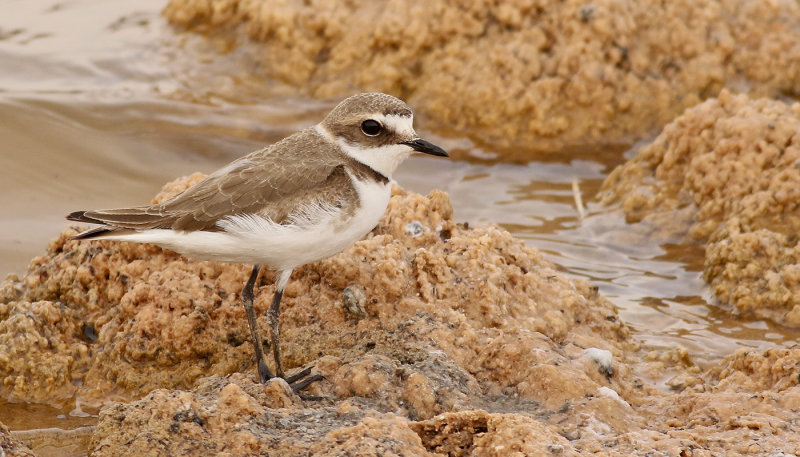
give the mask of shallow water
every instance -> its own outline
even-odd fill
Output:
[[[62,216],[73,210],[140,204],[149,200],[166,181],[196,171],[209,172],[239,156],[319,120],[334,102],[313,100],[263,75],[252,46],[238,46],[235,40],[177,33],[158,15],[164,0],[131,2],[16,0],[7,2],[0,20],[0,202],[4,212],[0,225],[0,272],[23,273],[29,259],[44,252],[47,242],[67,224]],[[472,158],[464,162],[421,157],[408,160],[394,177],[405,187],[423,194],[437,187],[450,193],[457,219],[475,224],[498,223],[543,252],[567,273],[592,280],[620,309],[621,317],[636,330],[646,349],[686,346],[696,364],[707,365],[741,347],[759,348],[793,344],[800,334],[768,322],[734,317],[708,300],[709,294],[699,276],[703,247],[635,242],[619,211],[591,202],[606,175],[633,153],[625,147],[575,150],[522,165],[493,163],[491,146],[478,146],[465,137],[447,137],[425,130],[424,118],[418,120],[420,134],[448,149]],[[15,430],[54,428],[74,429],[95,423],[96,410],[81,418],[72,405],[60,408],[0,403],[0,420]],[[573,181],[577,182],[587,206],[585,218],[578,217],[573,194]],[[47,454],[46,443],[36,446],[42,455],[73,454],[64,450]],[[85,432],[74,433],[71,439],[84,444]],[[70,442],[62,436],[50,440]]]

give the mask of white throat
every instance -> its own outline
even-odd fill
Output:
[[[368,147],[358,144],[347,143],[343,138],[335,138],[321,125],[317,125],[316,130],[325,137],[333,141],[349,156],[377,171],[388,178],[390,178],[399,165],[415,151],[410,146],[399,144],[394,144],[377,147]],[[377,120],[389,129],[403,136],[411,138],[416,137],[413,127],[413,117],[377,114],[370,117]]]

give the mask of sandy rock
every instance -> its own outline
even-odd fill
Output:
[[[93,456],[121,455],[124,451],[147,455],[180,455],[189,452],[219,453],[223,455],[254,455],[265,451],[272,455],[332,455],[433,455],[429,451],[442,452],[442,440],[453,446],[453,440],[469,440],[468,448],[488,448],[481,455],[495,455],[512,433],[521,431],[550,433],[548,439],[567,443],[565,439],[544,430],[542,425],[532,420],[510,415],[491,415],[483,411],[470,411],[439,416],[435,419],[416,423],[391,413],[383,413],[363,407],[352,409],[343,402],[337,407],[328,400],[281,407],[273,407],[283,401],[283,397],[241,375],[234,375],[229,378],[208,378],[192,392],[158,390],[140,400],[127,405],[120,404],[103,412],[96,437],[104,437],[92,443]],[[539,443],[542,449],[545,441],[533,436],[526,441]],[[130,448],[118,446],[123,439]],[[153,447],[153,442],[160,442],[163,446]],[[527,448],[513,445],[507,448]],[[458,434],[451,432],[457,426]]]
[[[706,372],[692,365],[687,352],[678,348],[645,355],[643,363],[657,376],[675,372],[673,392],[660,392],[641,376],[641,355],[613,306],[585,281],[566,278],[534,251],[495,226],[467,228],[454,222],[447,195],[436,191],[425,197],[395,188],[387,215],[370,235],[341,254],[298,269],[286,290],[282,326],[284,361],[291,374],[306,365],[326,379],[311,385],[306,393],[323,399],[308,402],[293,394],[284,380],[258,384],[238,293],[248,273],[248,267],[189,261],[152,246],[106,242],[76,243],[66,239],[77,230],[67,228],[21,279],[12,277],[3,285],[0,315],[2,354],[10,354],[0,365],[2,395],[15,400],[57,402],[76,396],[84,403],[124,400],[104,408],[90,444],[92,456],[179,455],[444,455],[640,455],[657,452],[667,455],[738,455],[796,453],[800,448],[800,431],[795,416],[800,404],[798,349],[736,353]],[[260,284],[256,302],[262,329],[273,286]],[[158,198],[166,198],[200,178],[194,176],[169,184]],[[361,291],[356,314],[344,298],[347,289]]]
[[[800,388],[796,381],[745,385],[726,381],[742,373],[740,355],[734,355],[720,369],[704,374],[704,385],[675,394],[650,393],[635,407],[616,393],[617,385],[599,387],[595,393],[551,410],[517,397],[491,398],[492,412],[471,405],[422,420],[411,420],[397,405],[382,401],[375,395],[328,396],[322,401],[286,402],[285,391],[257,384],[251,376],[236,374],[223,378],[205,378],[192,392],[157,390],[140,400],[104,409],[92,446],[92,456],[177,454],[203,452],[212,455],[321,455],[452,455],[456,456],[513,455],[582,455],[601,452],[612,456],[639,455],[791,455],[800,450],[800,430],[795,415],[800,403]],[[744,355],[770,361],[762,365],[796,367],[796,354],[769,353]],[[434,392],[443,386],[431,381]],[[749,369],[748,373],[768,371]]]
[[[605,203],[620,201],[629,221],[653,228],[653,233],[664,239],[696,240],[708,243],[705,249],[704,276],[722,302],[734,304],[738,312],[749,312],[791,325],[800,325],[800,280],[800,250],[797,246],[797,234],[800,228],[800,105],[765,99],[753,99],[723,91],[720,96],[687,111],[667,126],[653,142],[639,150],[635,158],[613,171],[606,181],[601,196]]]
[[[163,13],[172,23],[201,31],[213,29],[225,34],[244,32],[263,48],[261,55],[266,73],[320,97],[348,95],[355,91],[378,90],[405,98],[439,130],[462,130],[492,144],[492,149],[510,146],[500,153],[508,159],[528,160],[536,151],[563,151],[566,147],[629,142],[655,132],[679,113],[727,87],[760,95],[800,92],[800,46],[795,34],[800,21],[800,6],[791,1],[743,2],[736,0],[670,1],[578,1],[531,0],[454,2],[447,0],[360,1],[340,2],[330,0],[265,2],[233,0],[171,0]]]
[[[563,348],[597,346],[620,352],[629,332],[616,317],[616,309],[583,281],[567,279],[537,253],[495,226],[467,229],[453,222],[448,196],[435,190],[428,198],[395,189],[387,215],[371,234],[341,254],[298,269],[286,289],[281,319],[284,363],[288,368],[310,365],[331,381],[316,392],[340,398],[355,396],[376,399],[382,409],[419,420],[484,400],[482,395],[518,395],[554,408],[595,389],[607,379],[591,377],[598,367],[585,364],[579,349],[566,354]],[[191,389],[201,377],[254,372],[246,320],[238,295],[250,267],[191,261],[153,246],[111,242],[75,242],[67,239],[77,231],[70,227],[51,243],[47,255],[33,260],[25,277],[5,283],[1,317],[3,350],[10,362],[0,365],[3,395],[12,400],[58,402],[78,395],[85,403],[137,398],[157,388]],[[342,299],[347,288],[363,290],[363,316],[359,317],[346,310]],[[262,330],[268,328],[265,314],[274,286],[260,286],[255,304]],[[158,200],[180,191],[203,177],[196,175],[168,184]],[[561,384],[572,388],[553,396],[546,393]],[[413,220],[422,228],[411,233],[405,228]]]
[[[92,447],[92,456],[135,455],[183,455],[200,452],[206,455],[258,455],[264,452],[274,455],[393,455],[429,456],[445,454],[452,455],[529,455],[539,453],[559,455],[577,455],[568,441],[535,419],[524,415],[489,413],[479,410],[443,414],[424,421],[414,422],[392,413],[382,413],[364,406],[354,410],[341,402],[338,407],[327,400],[277,408],[263,407],[265,403],[278,404],[281,400],[268,393],[268,389],[242,376],[234,375],[229,378],[209,378],[192,392],[156,390],[141,400],[125,405],[121,404],[103,411]]]
[[[650,430],[642,430],[624,435],[616,449],[623,455],[627,452],[638,454],[651,450],[659,450],[670,455],[678,455],[682,452],[694,452],[698,455],[766,455],[797,454],[800,449],[800,436],[795,414],[800,389],[796,386],[780,393],[774,391],[732,392],[724,386],[700,393],[686,392],[657,400],[646,407],[652,413],[660,412],[660,419],[653,423]]]
[[[420,436],[426,448],[439,455],[458,456],[564,455],[578,455],[566,439],[558,435],[537,421],[524,415],[504,414],[490,414],[485,411],[478,410],[444,414],[428,420],[410,424],[411,428]]]
[[[264,451],[272,455],[298,455],[308,452],[309,448],[333,429],[349,425],[356,425],[363,415],[351,414],[342,419],[332,407],[320,408],[314,411],[292,408],[283,389],[270,388],[275,384],[260,385],[243,375],[234,375],[228,378],[206,378],[193,392],[157,390],[130,404],[118,404],[104,410],[91,446],[93,456],[124,455],[248,455],[258,455]]]
[[[789,389],[797,389],[800,379],[800,347],[787,348],[773,348],[762,351],[756,351],[740,350],[729,356],[712,370],[713,376],[720,380],[718,389],[753,392],[770,390],[780,392]]]
[[[71,398],[76,392],[73,381],[81,370],[85,370],[88,359],[88,345],[82,332],[80,322],[76,317],[80,314],[74,307],[50,301],[11,301],[0,304],[0,372],[2,376],[7,399],[46,403]]]
[[[0,456],[11,457],[37,457],[30,448],[12,436],[9,430],[4,424],[0,423]]]

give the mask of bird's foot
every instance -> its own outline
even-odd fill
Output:
[[[261,384],[268,384],[269,380],[275,377],[273,373],[271,372],[263,358],[258,359],[257,367]]]
[[[313,367],[309,367],[291,376],[285,377],[284,378],[290,386],[293,392],[303,400],[307,400],[318,401],[323,399],[325,397],[315,396],[311,396],[302,394],[301,391],[313,383],[325,379],[322,375],[318,374],[309,376]]]
[[[309,367],[291,376],[286,376],[282,374],[279,376],[274,376],[267,366],[263,361],[258,364],[259,377],[262,384],[267,384],[272,378],[279,377],[286,381],[293,392],[303,400],[322,400],[324,397],[304,395],[300,392],[313,383],[324,379],[323,375],[317,374],[309,376],[313,367]]]

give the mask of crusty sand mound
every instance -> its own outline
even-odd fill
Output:
[[[30,448],[23,443],[13,437],[7,427],[0,422],[0,456],[9,457],[37,457]]]
[[[452,208],[445,194],[434,191],[428,198],[395,189],[388,212],[373,233],[341,254],[298,269],[286,289],[281,319],[284,362],[289,368],[312,363],[329,378],[343,377],[340,391],[366,394],[394,381],[392,361],[421,365],[426,376],[456,377],[451,393],[415,406],[424,417],[451,409],[470,384],[481,380],[484,390],[498,394],[509,387],[537,401],[559,402],[541,391],[542,373],[550,373],[562,382],[574,377],[586,377],[583,363],[573,362],[570,354],[590,345],[617,351],[629,331],[617,320],[615,308],[584,281],[570,279],[556,271],[540,254],[496,227],[466,228],[452,221]],[[47,255],[33,260],[24,278],[7,282],[3,287],[0,314],[1,392],[12,400],[40,402],[71,398],[74,394],[89,402],[110,398],[136,398],[158,387],[190,388],[200,377],[252,370],[252,349],[239,293],[249,271],[249,266],[190,261],[155,246],[104,241],[86,242],[67,241],[78,229],[69,228],[50,244]],[[262,330],[268,329],[265,313],[274,288],[272,284],[260,286],[256,305]],[[169,184],[156,199],[164,199],[203,177],[199,174]],[[387,363],[386,381],[376,378]]]
[[[240,30],[259,43],[264,71],[318,97],[343,96],[356,91],[377,90],[402,97],[429,119],[425,123],[442,131],[454,128],[499,146],[513,146],[502,152],[507,159],[530,159],[532,151],[562,151],[565,147],[629,142],[655,132],[686,108],[715,95],[725,86],[759,95],[800,92],[800,40],[796,39],[800,20],[800,5],[790,1],[695,0],[691,1],[580,1],[528,0],[455,2],[447,0],[356,1],[342,2],[330,0],[295,1],[171,0],[163,13],[173,23],[194,29],[229,34]]]
[[[414,401],[436,403],[441,395],[449,395],[458,379],[426,378],[419,366],[389,359],[369,361],[369,370],[353,376],[354,383],[370,382],[375,390],[332,393],[325,400],[301,402],[280,379],[263,386],[254,382],[254,376],[238,375],[204,378],[192,392],[160,389],[139,400],[104,409],[91,446],[95,456],[137,455],[142,456],[204,454],[217,455],[333,456],[338,455],[442,456],[581,455],[600,453],[611,456],[644,455],[796,455],[800,448],[800,429],[795,418],[800,399],[796,370],[800,365],[800,349],[735,354],[693,386],[675,394],[626,395],[639,400],[629,403],[614,391],[627,381],[614,378],[591,393],[572,396],[557,409],[513,395],[490,396],[483,410],[464,402],[430,418],[415,418]],[[568,384],[548,384],[541,387],[553,396],[571,390]],[[474,398],[481,388],[470,384],[466,396]],[[580,377],[560,382],[588,385]],[[343,381],[334,377],[333,385]]]
[[[680,349],[642,357],[613,306],[585,281],[566,277],[530,248],[495,226],[469,228],[454,222],[448,196],[436,190],[426,197],[395,188],[386,216],[371,234],[340,254],[297,270],[287,288],[281,324],[286,366],[292,368],[311,365],[326,378],[307,391],[324,399],[307,402],[292,394],[282,380],[258,384],[247,327],[238,295],[249,267],[190,261],[152,246],[123,243],[66,241],[77,229],[68,228],[50,245],[47,255],[34,260],[24,278],[5,283],[0,310],[1,393],[9,399],[36,402],[61,402],[76,395],[83,402],[124,401],[104,408],[90,445],[94,456],[185,455],[378,455],[574,455],[603,452],[609,455],[711,453],[795,452],[800,449],[795,413],[800,403],[800,348],[736,353],[703,374]],[[640,372],[677,372],[673,393],[658,392]],[[265,315],[273,285],[260,285],[257,303],[261,328],[267,330]],[[202,177],[198,174],[169,183],[157,199],[177,193]]]
[[[633,159],[612,172],[605,182],[601,197],[607,203],[619,200],[630,222],[640,222],[665,235],[675,235],[708,243],[705,252],[704,276],[722,302],[733,304],[739,312],[753,312],[758,316],[797,326],[800,322],[800,251],[797,244],[800,231],[800,105],[765,99],[752,100],[743,95],[734,96],[724,90],[719,96],[687,111],[667,126],[651,144],[641,148]]]

